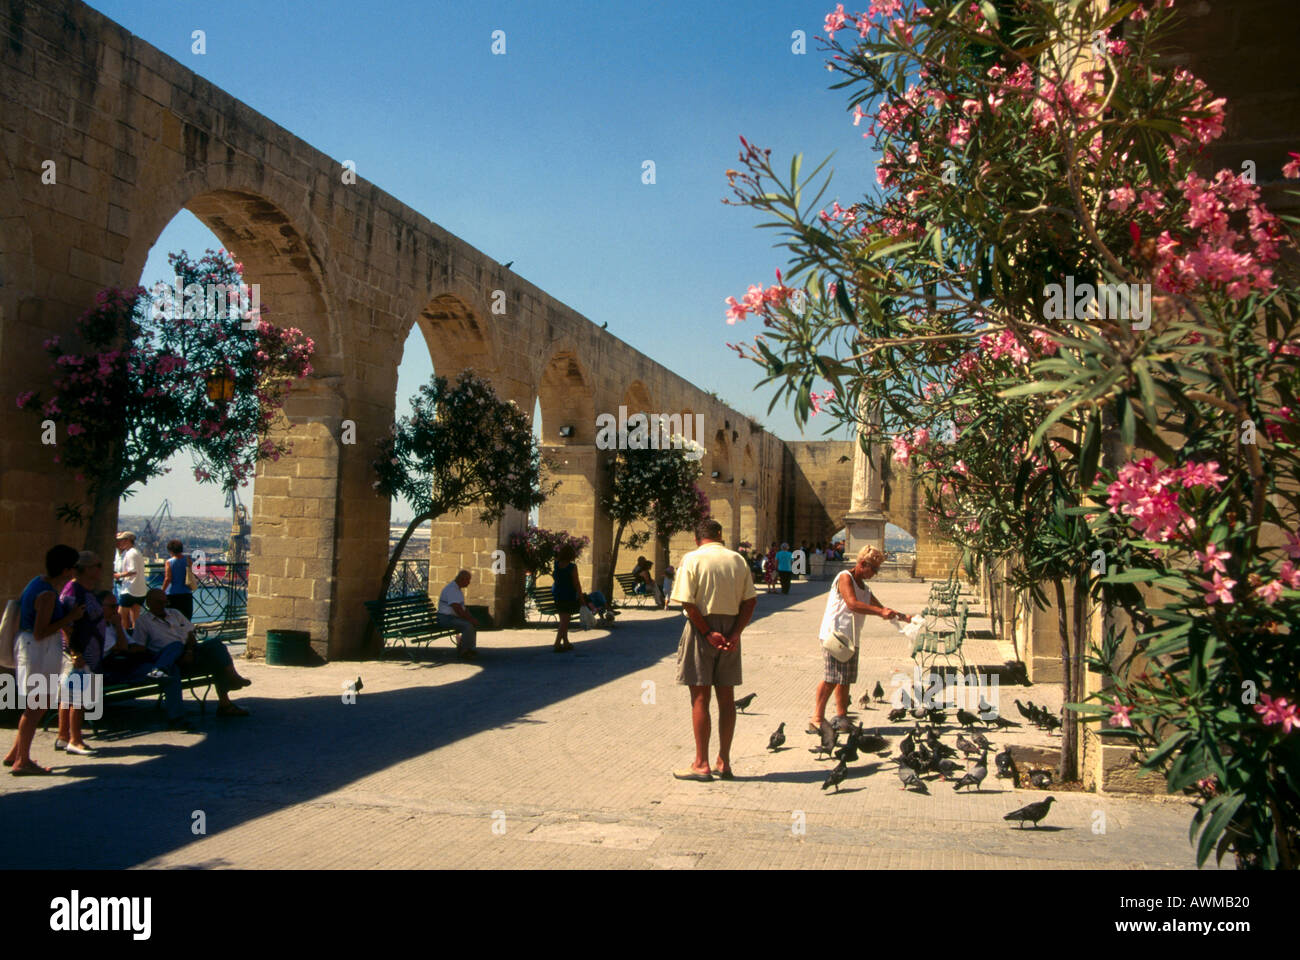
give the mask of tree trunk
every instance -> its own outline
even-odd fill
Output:
[[[1063,703],[1074,700],[1070,637],[1072,633],[1064,579],[1057,576],[1053,581],[1056,599],[1063,671]],[[1077,763],[1076,727],[1066,719],[1067,710],[1061,710],[1062,725],[1061,730],[1062,735],[1058,779],[1064,781],[1075,779]]]
[[[376,600],[381,603],[386,597],[396,566],[400,559],[407,543],[417,527],[423,523],[435,518],[432,512],[426,512],[413,518],[395,547],[384,572]],[[374,619],[369,617],[362,643],[362,650],[367,654],[377,657],[382,653],[383,639],[378,633]]]
[[[1088,579],[1082,570],[1074,581],[1073,595],[1074,605],[1074,636],[1073,647],[1074,653],[1072,662],[1074,701],[1081,702],[1085,696],[1085,652],[1088,644],[1089,610]],[[1081,776],[1079,762],[1082,756],[1082,737],[1084,728],[1075,712],[1067,709],[1063,718],[1063,732],[1066,726],[1073,728],[1076,757],[1076,775]]]
[[[109,546],[114,542],[115,527],[118,521],[118,502],[120,498],[120,492],[103,483],[96,489],[86,527],[82,549],[96,552],[103,559]]]
[[[627,525],[627,521],[621,521],[616,529],[611,550],[609,568],[606,578],[600,588],[609,600],[613,600],[614,596],[613,588],[616,569],[616,563],[620,548],[622,536]]]

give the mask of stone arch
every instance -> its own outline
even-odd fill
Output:
[[[338,571],[335,564],[340,512],[340,454],[335,433],[345,413],[341,383],[344,372],[341,325],[330,295],[320,230],[308,210],[300,207],[292,214],[265,194],[239,186],[239,167],[206,167],[189,173],[146,203],[137,202],[138,229],[134,229],[122,263],[128,277],[139,277],[151,246],[181,208],[190,210],[244,266],[245,282],[259,284],[264,316],[277,326],[298,328],[314,340],[313,374],[291,391],[276,428],[287,433],[292,452],[277,462],[259,463],[254,482],[249,560],[248,629],[250,652],[260,653],[267,629],[286,628],[305,629],[321,642],[320,653],[337,653],[347,641],[333,620]],[[335,649],[324,647],[327,636]]]
[[[748,542],[755,547],[759,546],[757,502],[758,494],[753,444],[747,441],[744,447],[741,459],[741,468],[737,479],[738,489],[737,495],[739,506],[739,542]]]
[[[456,292],[442,292],[431,297],[418,312],[415,321],[422,333],[434,365],[435,372],[452,380],[465,369],[471,369],[488,379],[492,379],[499,367],[495,330],[472,305],[475,298],[463,290]]]
[[[650,394],[644,383],[638,379],[628,385],[623,394],[620,405],[625,406],[629,417],[635,413],[649,414],[656,411]]]
[[[594,443],[596,411],[593,379],[579,358],[576,349],[564,348],[556,351],[547,359],[537,379],[537,396],[541,406],[544,445],[561,444]],[[563,438],[558,435],[561,427],[573,427],[573,435]]]

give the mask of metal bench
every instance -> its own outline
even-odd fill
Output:
[[[426,593],[411,596],[387,598],[381,601],[366,601],[364,605],[380,633],[386,646],[393,639],[405,649],[408,642],[414,644],[429,643],[442,638],[457,638],[460,632],[454,627],[442,627],[437,624],[436,603]]]
[[[623,574],[616,574],[614,578],[621,589],[625,600],[634,601],[639,608],[647,600],[655,602],[654,593],[648,590],[644,593],[636,592],[635,588],[638,582],[645,583],[639,580],[634,574],[630,572]]]
[[[157,695],[156,707],[160,709],[163,705],[164,689],[160,681],[146,679],[146,680],[108,685],[103,688],[102,701],[105,706],[110,703]],[[181,688],[190,692],[195,701],[199,703],[201,712],[206,712],[206,700],[215,682],[215,674],[197,673],[181,677],[180,682]],[[57,719],[57,710],[48,710],[43,718],[42,729],[48,731],[50,724]],[[97,736],[99,730],[98,720],[90,717],[88,713],[83,717]],[[204,689],[202,697],[196,691],[200,688]]]
[[[553,598],[549,590],[538,591],[535,584],[530,584],[527,589],[527,597],[531,605],[540,617],[544,619],[558,617],[558,612]]]
[[[923,630],[918,633],[914,641],[912,657],[921,667],[923,674],[934,666],[938,658],[943,658],[947,665],[954,656],[961,665],[963,672],[967,670],[962,648],[966,632],[969,615],[968,605],[962,604],[955,623],[955,629],[951,631],[941,630]]]

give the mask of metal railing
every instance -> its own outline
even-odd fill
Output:
[[[424,594],[428,594],[429,560],[400,560],[395,569],[387,594],[389,598]]]
[[[206,561],[202,575],[195,570],[196,586],[192,588],[194,615],[191,620],[197,624],[239,621],[246,618],[249,564],[245,562],[231,563],[220,561]],[[149,588],[163,588],[164,563],[145,564]]]

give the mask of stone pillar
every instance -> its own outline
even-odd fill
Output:
[[[608,483],[607,459],[614,453],[598,449],[594,443],[575,442],[543,445],[542,455],[554,465],[548,474],[550,481],[558,481],[560,485],[539,510],[539,525],[543,528],[566,531],[573,536],[588,536],[591,542],[578,561],[578,572],[585,591],[604,582],[607,574],[612,582],[612,574],[608,570],[614,530],[609,517],[599,507],[600,497],[605,493]],[[619,562],[622,566],[624,552],[621,547]]]

